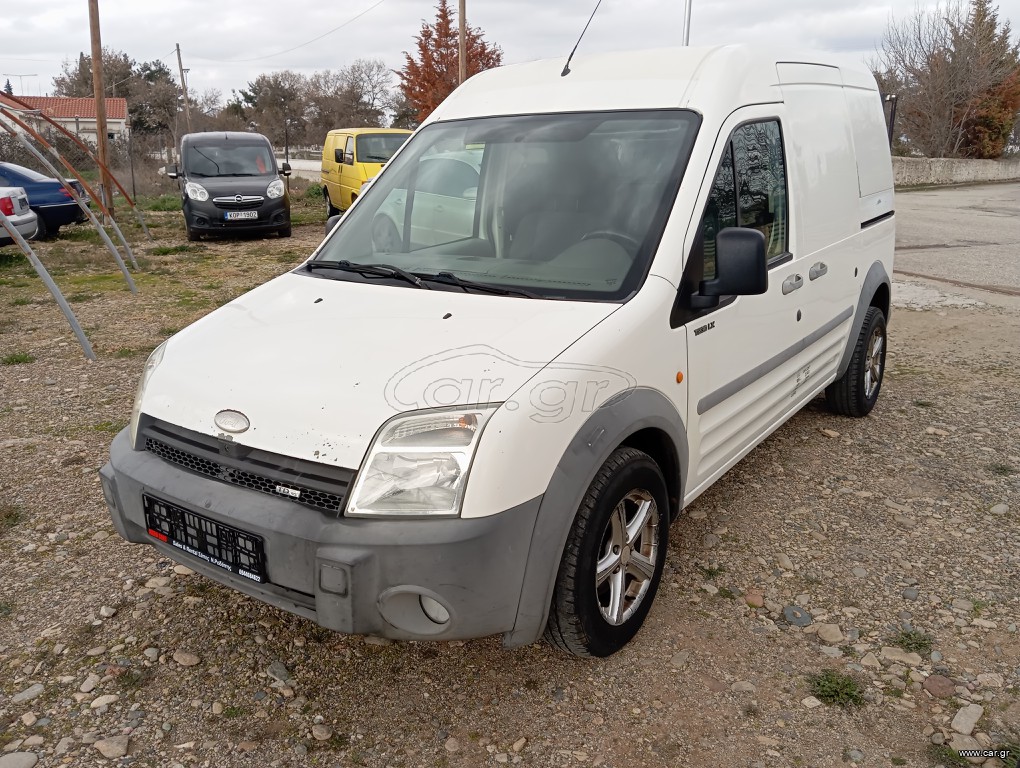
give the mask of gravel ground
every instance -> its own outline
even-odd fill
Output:
[[[76,230],[40,247],[94,342],[101,360],[87,364],[57,310],[22,261],[0,260],[0,359],[22,354],[34,360],[0,366],[0,768],[67,765],[206,766],[646,766],[964,766],[952,748],[1007,748],[1020,740],[1020,590],[1020,311],[920,284],[897,282],[887,374],[879,405],[867,420],[840,420],[813,402],[692,505],[674,527],[663,585],[645,627],[630,646],[608,660],[578,660],[541,643],[508,653],[492,638],[467,643],[403,644],[336,635],[212,583],[143,546],[121,542],[109,522],[97,477],[113,435],[127,420],[143,356],[162,339],[218,304],[300,261],[320,237],[319,223],[295,228],[295,238],[185,245],[175,214],[153,215],[159,248],[138,245],[145,262],[135,297],[111,274],[98,246]]]

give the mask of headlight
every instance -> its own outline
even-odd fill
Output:
[[[266,194],[268,198],[273,199],[281,197],[284,195],[285,188],[283,180],[277,179],[270,183],[267,188]]]
[[[145,388],[151,376],[162,361],[166,344],[165,340],[151,354],[146,363],[137,389],[129,426],[130,441],[133,449],[138,450],[137,436],[142,400]]]
[[[471,463],[484,426],[496,409],[496,405],[482,407],[424,411],[398,416],[387,422],[374,440],[350,497],[346,512],[347,516],[458,516],[460,512]]]
[[[209,193],[204,187],[197,183],[193,182],[187,182],[185,185],[185,194],[191,199],[201,202],[209,199]]]

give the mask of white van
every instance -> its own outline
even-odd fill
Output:
[[[749,451],[821,392],[841,415],[864,417],[874,406],[882,384],[894,243],[893,179],[882,104],[871,74],[817,58],[778,57],[741,46],[577,57],[564,77],[562,60],[508,66],[473,77],[448,98],[401,149],[305,264],[216,310],[158,347],[145,366],[129,428],[116,437],[101,475],[112,518],[124,539],[144,543],[223,584],[338,631],[407,639],[461,639],[501,633],[508,648],[545,638],[576,655],[608,656],[632,639],[646,617],[661,577],[670,521]]]

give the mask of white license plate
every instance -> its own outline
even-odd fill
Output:
[[[224,213],[225,220],[252,220],[258,218],[258,212],[253,210],[251,211],[232,211]]]

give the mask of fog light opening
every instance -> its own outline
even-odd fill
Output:
[[[419,603],[427,618],[434,623],[438,625],[444,625],[448,623],[450,619],[450,615],[447,609],[440,603],[434,599],[425,595],[419,595]]]

